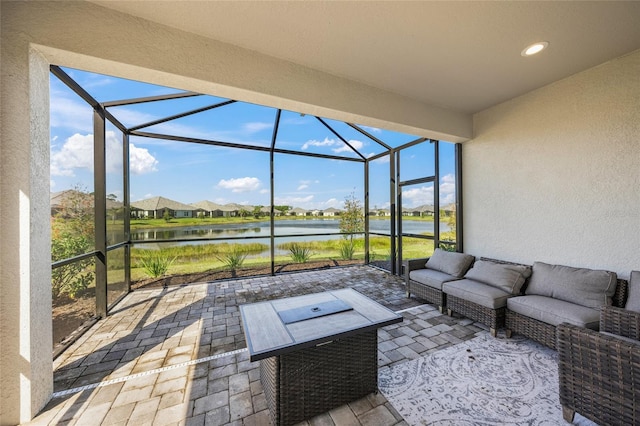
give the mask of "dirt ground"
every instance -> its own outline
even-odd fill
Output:
[[[53,306],[53,332],[54,352],[72,340],[79,329],[91,322],[95,315],[96,302],[94,289],[90,289],[74,298],[63,297],[55,298]],[[131,290],[168,286],[187,285],[193,283],[199,283],[246,277],[271,275],[271,270],[269,266],[264,267],[244,268],[233,273],[229,271],[210,271],[199,273],[189,274],[171,275],[159,278],[152,278],[131,282]],[[298,264],[294,262],[276,266],[275,273],[282,273],[309,270],[315,270],[347,265],[362,264],[361,260],[326,260]]]

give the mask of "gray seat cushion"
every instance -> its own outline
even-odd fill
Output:
[[[526,290],[526,295],[533,295],[546,296],[592,308],[597,308],[604,305],[611,305],[617,282],[617,275],[611,271],[595,270],[558,265],[552,265],[541,262],[535,262],[533,266],[533,272],[528,286]]]
[[[599,326],[600,310],[579,305],[569,302],[544,296],[532,295],[526,296],[519,296],[511,298],[506,302],[508,310],[557,327],[560,323],[566,322],[578,326],[598,330]]]
[[[437,248],[426,263],[425,268],[440,271],[458,278],[462,278],[469,268],[475,259],[474,256],[466,254],[454,252],[450,252]]]
[[[640,312],[640,271],[632,271],[629,282],[629,286],[628,297],[626,302],[625,309],[637,312]]]
[[[460,280],[443,283],[443,292],[449,295],[463,299],[477,304],[487,308],[494,309],[505,307],[508,298],[512,297],[512,294],[495,287],[477,281],[466,279]]]
[[[531,268],[523,265],[518,265],[498,263],[483,260],[479,260],[474,263],[472,268],[467,271],[465,278],[484,283],[500,289],[509,293],[516,295],[520,293],[522,286],[527,278],[531,276]]]
[[[441,290],[444,282],[460,279],[443,272],[431,269],[417,269],[419,270],[410,271],[409,276],[410,279],[417,282],[436,289]]]

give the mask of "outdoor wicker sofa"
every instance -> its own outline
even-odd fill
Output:
[[[406,286],[406,294],[408,298],[413,295],[437,306],[440,312],[444,312],[446,301],[445,295],[442,290],[443,284],[450,281],[460,280],[472,265],[475,260],[474,256],[462,253],[450,252],[437,248],[431,257],[425,258],[412,259],[408,260],[403,263]]]
[[[443,284],[443,291],[446,295],[447,311],[449,316],[455,312],[489,327],[491,335],[495,337],[498,329],[504,327],[506,304],[508,299],[519,295],[531,274],[531,266],[500,260],[485,258],[479,258],[461,280],[447,282]]]
[[[640,425],[640,271],[633,271],[629,283],[629,299],[626,303],[625,309],[611,306],[604,306],[600,313],[600,332],[565,323],[559,325],[557,329],[557,346],[559,358],[559,395],[563,410],[563,418],[572,423],[575,412],[602,425]]]
[[[514,333],[523,335],[556,350],[556,330],[558,325],[564,321],[579,326],[597,330],[599,326],[599,309],[603,306],[612,305],[618,307],[624,306],[627,294],[628,282],[619,278],[612,272],[534,262],[533,273],[524,295],[507,300],[505,323],[507,338]]]

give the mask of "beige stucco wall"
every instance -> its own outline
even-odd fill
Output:
[[[631,269],[640,269],[640,51],[604,64],[474,115],[474,139],[464,144],[463,159],[465,252],[528,263],[540,261],[612,270],[627,279]]]
[[[52,369],[51,292],[49,201],[49,65],[39,53],[33,50],[22,39],[12,44],[5,43],[3,32],[0,94],[1,94],[0,194],[0,424],[8,425],[31,419],[48,399],[53,389]]]

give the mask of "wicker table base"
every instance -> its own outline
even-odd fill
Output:
[[[367,395],[377,390],[377,328],[402,322],[403,317],[352,289],[342,289],[244,305],[240,306],[243,327],[251,361],[260,361],[260,374],[265,396],[274,425],[288,425],[295,424]]]
[[[362,397],[377,390],[377,331],[374,330],[351,336],[325,344],[261,360],[260,365],[261,381],[274,425],[292,425]]]

